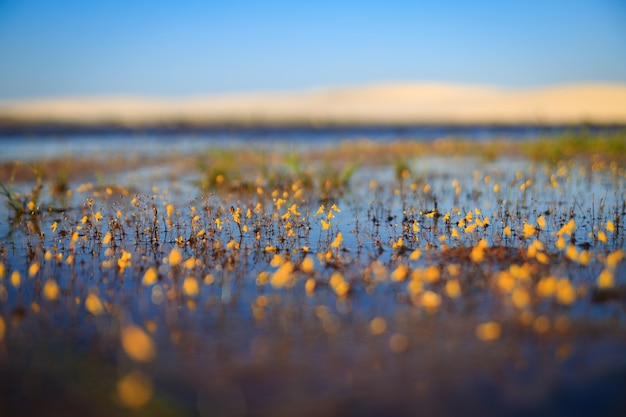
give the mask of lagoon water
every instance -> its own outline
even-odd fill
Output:
[[[385,148],[399,139],[429,141],[451,136],[478,141],[496,138],[538,140],[546,133],[565,132],[566,128],[459,128],[207,131],[203,132],[111,132],[104,134],[1,136],[2,162],[20,159],[27,163],[47,158],[144,159],[179,156],[190,166],[178,167],[172,157],[163,165],[140,164],[96,178],[90,171],[68,181],[66,192],[55,196],[45,181],[37,207],[19,214],[4,199],[0,216],[0,414],[79,409],[94,415],[110,415],[135,406],[150,414],[203,415],[414,415],[417,409],[437,415],[457,415],[468,410],[491,415],[585,415],[590,409],[605,415],[626,410],[623,397],[626,341],[624,234],[626,177],[621,167],[606,160],[591,164],[572,160],[553,165],[509,155],[486,158],[474,155],[402,155],[402,170],[392,163],[358,166],[348,181],[324,194],[323,176],[337,164],[350,165],[334,152],[338,144],[366,138]],[[277,166],[244,166],[243,149],[280,152]],[[287,167],[285,155],[305,155],[327,149],[311,166]],[[28,207],[32,184],[24,181],[17,190]],[[610,273],[610,288],[600,291],[598,282],[603,271]],[[42,399],[42,409],[25,400],[32,395]],[[253,177],[228,180],[232,172]],[[194,159],[210,161],[194,167]]]
[[[83,157],[142,156],[157,157],[161,155],[189,155],[205,149],[209,146],[244,147],[251,144],[264,147],[286,147],[293,146],[298,148],[331,146],[341,141],[351,141],[365,138],[377,141],[408,140],[429,141],[449,137],[479,141],[483,140],[503,138],[510,139],[533,139],[578,129],[563,127],[521,126],[499,127],[471,127],[434,126],[397,128],[391,127],[315,129],[301,128],[211,129],[192,131],[169,129],[135,130],[113,129],[92,130],[40,129],[18,131],[0,130],[0,163],[14,160],[31,161],[43,158]],[[590,128],[589,131],[606,130]]]

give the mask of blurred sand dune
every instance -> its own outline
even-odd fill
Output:
[[[626,84],[572,84],[530,89],[501,89],[485,86],[427,83],[391,83],[377,85],[311,90],[289,93],[234,94],[192,97],[181,99],[156,99],[141,97],[87,97],[0,101],[0,124],[15,124],[59,123],[64,124],[116,124],[134,126],[170,124],[313,125],[419,124],[626,124]]]

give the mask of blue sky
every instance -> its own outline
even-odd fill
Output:
[[[247,91],[285,91],[319,87],[395,81],[442,81],[516,87],[588,81],[626,82],[626,2],[622,0],[492,1],[312,1],[194,1],[94,0],[88,1],[0,0],[0,99],[34,97],[128,94],[171,97]]]

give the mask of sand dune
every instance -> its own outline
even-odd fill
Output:
[[[179,123],[211,125],[218,124],[313,124],[317,125],[386,124],[576,124],[585,123],[608,124],[626,124],[626,84],[573,84],[531,89],[501,89],[485,86],[428,83],[392,83],[367,86],[312,90],[290,93],[268,93],[219,95],[166,100],[141,97],[118,97],[62,98],[0,102],[0,124],[58,123],[67,124],[117,124],[135,126]]]

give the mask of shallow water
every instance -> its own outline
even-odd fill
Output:
[[[552,167],[509,156],[487,160],[471,157],[422,155],[408,158],[406,176],[399,176],[394,166],[359,166],[346,187],[322,201],[319,186],[308,187],[294,180],[275,187],[261,178],[255,190],[199,189],[204,173],[194,168],[181,171],[169,165],[108,174],[99,186],[70,180],[71,196],[56,200],[45,187],[39,202],[62,210],[27,213],[17,218],[6,204],[0,210],[0,246],[4,271],[0,286],[0,313],[5,329],[0,339],[1,397],[7,413],[42,411],[23,399],[37,394],[54,414],[75,409],[106,415],[120,413],[142,398],[137,391],[150,393],[139,409],[148,413],[203,415],[349,414],[413,414],[415,407],[438,414],[455,414],[468,409],[478,413],[584,415],[591,409],[606,414],[626,410],[621,395],[626,367],[625,265],[616,258],[624,248],[625,175],[609,163],[593,167],[571,161]],[[203,139],[164,149],[201,154],[217,144]],[[163,137],[133,142],[129,150],[151,157],[155,143],[173,143]],[[124,344],[124,330],[137,325],[145,337],[134,343],[138,353]],[[284,143],[246,141],[246,145],[283,149]],[[613,280],[610,286],[600,285],[598,276],[608,270]],[[307,153],[311,144],[306,140],[287,150]],[[71,144],[72,152],[97,152],[90,141],[84,149]],[[53,280],[60,292],[53,297],[43,288]],[[156,282],[144,282],[149,267],[157,272]],[[180,265],[171,259],[175,248],[182,257]],[[291,267],[281,280],[278,271],[289,263]],[[239,225],[231,209],[241,208]],[[59,387],[51,394],[45,388],[51,383]],[[21,184],[25,193],[33,184]]]

